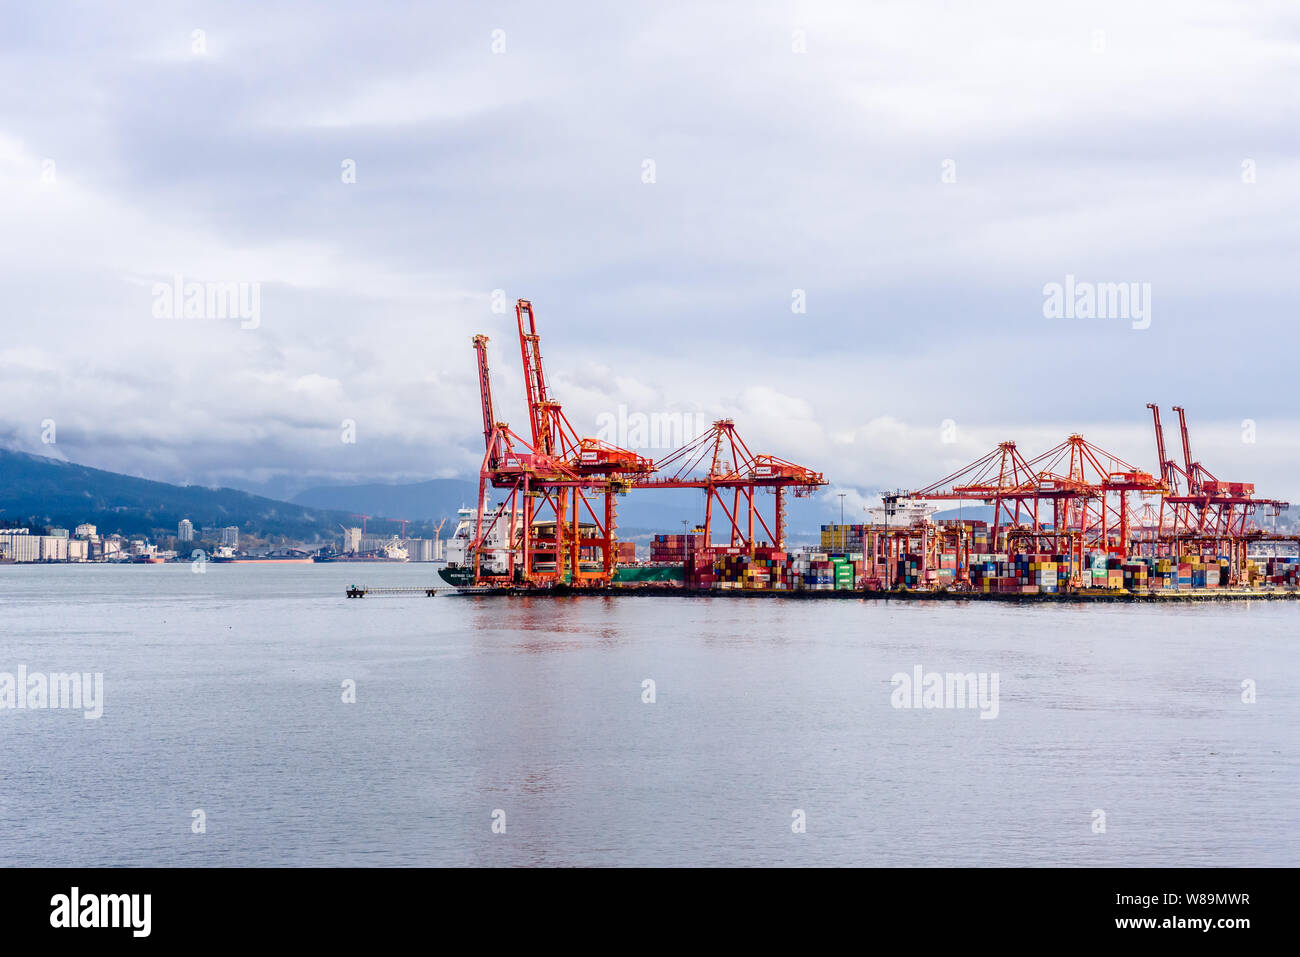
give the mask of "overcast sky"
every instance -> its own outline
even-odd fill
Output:
[[[1263,493],[1300,501],[1295,321],[1300,289],[1300,7],[1287,2],[759,3],[137,3],[9,6],[0,36],[0,281],[5,293],[0,359],[0,444],[151,478],[276,490],[336,481],[408,481],[475,474],[483,449],[471,334],[490,334],[499,416],[526,431],[513,312],[493,312],[493,290],[534,301],[553,390],[579,431],[595,434],[601,413],[674,411],[733,417],[752,447],[822,469],[837,488],[921,487],[1008,438],[1032,455],[1074,431],[1154,472],[1148,401],[1163,404],[1169,442],[1178,448],[1171,404],[1187,406],[1195,455],[1224,480],[1255,480]],[[156,316],[154,284],[185,281],[260,283],[260,321]],[[1076,282],[1150,284],[1149,319],[1045,317],[1045,285]],[[342,421],[356,421],[356,443],[343,442]]]

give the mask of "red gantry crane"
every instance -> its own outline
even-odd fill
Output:
[[[785,548],[785,489],[804,496],[826,482],[822,474],[771,455],[752,454],[730,420],[718,420],[707,433],[667,456],[658,471],[650,458],[596,439],[579,437],[550,390],[544,368],[534,308],[527,299],[515,304],[531,440],[523,439],[495,417],[487,358],[487,336],[474,336],[482,404],[485,453],[480,472],[480,508],[472,543],[476,584],[601,586],[613,579],[617,496],[638,488],[701,488],[706,494],[704,529],[708,543],[716,507],[727,519],[730,545],[753,553],[760,535],[777,548]],[[770,522],[761,513],[755,494],[769,488],[775,495],[775,511]],[[493,551],[506,552],[506,568],[485,572],[483,558]],[[486,500],[489,487],[506,490],[505,500],[488,515]],[[505,549],[488,543],[506,541]]]
[[[740,548],[751,555],[757,546],[756,531],[763,535],[762,540],[781,552],[785,549],[785,491],[790,488],[798,498],[810,495],[817,487],[828,484],[821,473],[770,455],[753,454],[737,432],[733,419],[716,420],[708,431],[660,460],[655,475],[636,479],[636,488],[696,488],[705,491],[704,542],[711,547],[715,507],[725,520],[729,540],[726,547]],[[762,515],[756,496],[759,491],[769,489],[775,494],[771,523]]]
[[[1037,456],[1028,463],[1037,476],[1037,497],[1052,504],[1051,551],[1068,555],[1081,564],[1084,554],[1100,552],[1110,557],[1128,558],[1132,537],[1133,495],[1161,495],[1166,489],[1160,479],[1089,442],[1080,435],[1074,434],[1057,446]],[[1037,536],[1036,546],[1050,544],[1043,536]],[[1038,529],[1037,500],[1035,506],[1035,533]]]
[[[934,484],[906,496],[924,500],[981,500],[995,508],[990,540],[995,546],[1004,532],[1007,551],[1045,552],[1068,555],[1079,565],[1085,553],[1101,551],[1111,556],[1126,556],[1131,535],[1131,493],[1156,494],[1164,488],[1158,479],[1091,443],[1076,433],[1058,445],[1026,461],[1012,442],[1004,442],[978,460]]]
[[[607,584],[613,576],[616,520],[615,496],[631,488],[634,478],[654,470],[652,460],[593,438],[580,438],[548,390],[533,307],[526,299],[517,301],[516,312],[532,441],[524,440],[495,418],[487,359],[487,336],[475,336],[483,411],[486,453],[480,475],[480,508],[471,550],[475,557],[475,583],[497,582],[533,586],[556,585],[589,586]],[[482,558],[492,535],[506,540],[507,569],[494,575],[483,574]],[[484,514],[488,485],[507,490],[505,501],[489,516]]]
[[[1130,558],[1136,547],[1154,547],[1159,555],[1180,557],[1190,552],[1229,556],[1231,581],[1238,581],[1244,572],[1247,540],[1264,535],[1248,522],[1258,505],[1268,506],[1275,514],[1288,506],[1284,501],[1255,498],[1253,483],[1222,482],[1192,457],[1184,410],[1178,406],[1183,447],[1182,466],[1167,455],[1158,406],[1148,403],[1153,415],[1158,469],[1154,474],[1136,467],[1076,435],[1028,461],[1019,456],[1014,442],[1005,442],[968,466],[917,492],[887,496],[885,501],[906,497],[928,500],[981,500],[994,507],[990,542],[996,545],[1004,534],[1007,551],[1067,553],[1079,569],[1086,554],[1101,552],[1109,557]],[[1148,501],[1133,501],[1134,494]]]
[[[1036,485],[1034,473],[1018,450],[1015,442],[1006,440],[975,461],[927,487],[914,492],[893,494],[884,497],[887,505],[901,498],[912,498],[924,500],[981,500],[994,507],[991,535],[996,542],[999,529],[1006,526],[1019,526],[1023,514],[1027,519],[1031,513]]]
[[[1156,539],[1159,553],[1175,556],[1198,554],[1226,556],[1229,560],[1230,581],[1238,584],[1245,571],[1247,541],[1264,535],[1250,520],[1258,508],[1264,505],[1274,517],[1289,505],[1282,500],[1255,498],[1255,483],[1221,481],[1192,456],[1185,409],[1179,406],[1172,407],[1178,414],[1183,457],[1182,467],[1167,456],[1158,405],[1147,403],[1152,411],[1157,453],[1169,492],[1162,502]],[[1171,507],[1167,515],[1164,507],[1167,503]]]

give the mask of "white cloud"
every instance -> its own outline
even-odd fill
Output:
[[[733,417],[751,447],[822,469],[836,484],[859,489],[925,484],[1007,437],[1044,449],[1086,420],[1090,439],[1149,464],[1144,403],[1154,397],[1194,409],[1193,439],[1224,473],[1297,498],[1288,418],[1295,243],[1300,239],[1300,164],[1288,97],[1298,81],[1293,7],[1206,3],[763,5],[437,11],[414,9],[383,19],[297,5],[190,24],[152,10],[89,13],[72,35],[49,26],[0,42],[7,129],[0,136],[0,275],[7,306],[0,360],[0,433],[30,447],[45,416],[60,421],[60,453],[95,465],[135,465],[165,479],[260,478],[279,471],[374,480],[472,472],[478,465],[478,394],[469,335],[489,333],[499,413],[525,431],[514,318],[489,311],[493,288],[537,302],[551,384],[580,433],[617,406]],[[1151,281],[1156,305],[1151,330],[1043,320],[1040,288],[1068,272],[1100,281]],[[152,319],[150,287],[179,273],[196,280],[261,282],[262,327]],[[208,57],[184,56],[193,27],[207,29]],[[1243,417],[1260,422],[1255,446],[1231,437]],[[340,419],[358,421],[358,445],[338,442]],[[357,183],[340,182],[342,159],[358,161]],[[791,313],[792,289],[806,290],[808,313]],[[806,30],[808,53],[790,51],[792,29]],[[642,159],[656,160],[658,182],[641,183]],[[507,30],[507,53],[490,52],[494,28]],[[1242,183],[1240,163],[1255,159],[1258,181]],[[952,158],[958,181],[940,183],[940,163]],[[955,442],[940,441],[943,420],[957,423]],[[41,109],[18,91],[41,89]]]

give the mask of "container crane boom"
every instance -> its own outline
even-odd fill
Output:
[[[554,455],[556,451],[551,419],[552,411],[559,413],[558,405],[552,406],[548,397],[540,350],[540,338],[537,332],[533,309],[529,301],[520,299],[517,303],[516,309],[521,348],[526,395],[529,411],[533,445],[537,452],[546,455]]]
[[[496,426],[487,355],[488,336],[479,334],[472,339],[476,354],[481,397],[485,445],[485,449],[488,455],[488,466],[494,469],[500,466],[502,458],[502,441],[501,434]]]
[[[1179,415],[1181,439],[1184,456],[1184,462],[1189,494],[1201,494],[1201,484],[1198,465],[1193,463],[1190,451],[1190,443],[1184,408],[1179,406],[1172,406],[1173,410]]]
[[[1167,459],[1165,441],[1158,404],[1148,402],[1147,407],[1152,410],[1159,472],[1162,481],[1171,491],[1175,489],[1172,472],[1171,462]]]

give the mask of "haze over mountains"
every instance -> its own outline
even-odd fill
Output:
[[[433,537],[435,527],[444,517],[443,537],[452,532],[458,508],[474,505],[478,483],[461,479],[437,479],[413,483],[316,486],[294,493],[290,502],[238,489],[169,484],[26,453],[0,449],[0,521],[72,528],[84,521],[96,525],[102,534],[149,535],[174,532],[180,519],[188,518],[198,527],[240,526],[241,531],[265,539],[317,543],[337,540],[340,525],[359,525],[364,514],[370,530],[381,534],[396,533],[406,518],[408,537]],[[646,539],[650,534],[681,532],[684,521],[693,525],[703,520],[704,496],[698,489],[638,491],[621,497],[617,505],[619,537]],[[817,541],[820,525],[840,522],[838,491],[825,490],[810,498],[787,497],[787,534],[791,546]],[[973,502],[935,512],[935,517],[990,522],[993,508]],[[862,509],[874,499],[852,491],[845,494],[843,521],[853,524],[869,521]],[[1286,514],[1275,523],[1279,532],[1295,528],[1296,521]],[[725,538],[723,515],[715,514],[715,540]],[[759,506],[770,522],[772,500],[766,494]]]
[[[435,479],[416,483],[319,486],[299,491],[288,502],[238,489],[169,484],[28,453],[0,449],[0,519],[71,528],[82,522],[96,524],[104,534],[146,535],[160,531],[172,532],[181,518],[189,518],[197,527],[234,525],[259,537],[282,537],[305,542],[329,541],[338,536],[339,525],[357,525],[364,513],[372,530],[397,531],[397,523],[380,519],[408,519],[411,537],[431,536],[433,524],[447,517],[453,524],[458,508],[475,505],[478,483],[459,479]],[[640,491],[618,498],[618,525],[625,537],[682,530],[682,522],[694,524],[703,520],[704,496],[699,490]],[[787,523],[792,538],[815,535],[821,523],[839,521],[838,501],[823,497],[787,498]],[[864,521],[859,503],[848,504],[844,519],[850,523]],[[770,520],[772,501],[765,493],[759,505]]]
[[[436,520],[443,516],[454,516],[458,507],[473,506],[477,493],[477,482],[454,479],[436,479],[425,482],[408,484],[374,484],[314,487],[292,496],[293,503],[306,506],[401,518]],[[617,505],[620,530],[652,531],[671,533],[681,530],[681,523],[703,521],[704,494],[696,489],[639,491],[620,498]],[[839,502],[828,491],[818,496],[800,499],[787,494],[787,521],[792,535],[810,535],[819,531],[820,525],[840,521]],[[991,517],[992,508],[973,504],[936,513],[941,517],[963,517],[970,520],[984,520]],[[844,521],[851,524],[867,522],[861,504],[845,507]],[[772,506],[770,495],[759,501],[764,515],[770,517]]]
[[[374,484],[317,487],[305,490],[293,496],[292,502],[299,505],[400,518],[436,520],[444,516],[454,517],[458,508],[474,506],[477,495],[477,482],[454,479],[436,479],[419,483],[390,485]],[[636,492],[619,498],[617,508],[619,529],[651,530],[665,532],[680,531],[682,521],[695,522],[703,519],[703,493],[692,490],[657,490]],[[493,490],[493,504],[500,502],[500,492]]]
[[[215,489],[198,486],[179,486],[66,462],[46,457],[0,449],[0,520],[70,528],[84,522],[95,524],[102,534],[151,535],[159,530],[173,534],[181,518],[189,518],[196,527],[240,526],[241,531],[262,538],[283,538],[304,542],[330,541],[338,537],[339,524],[354,522],[350,513],[283,502],[228,488]]]

